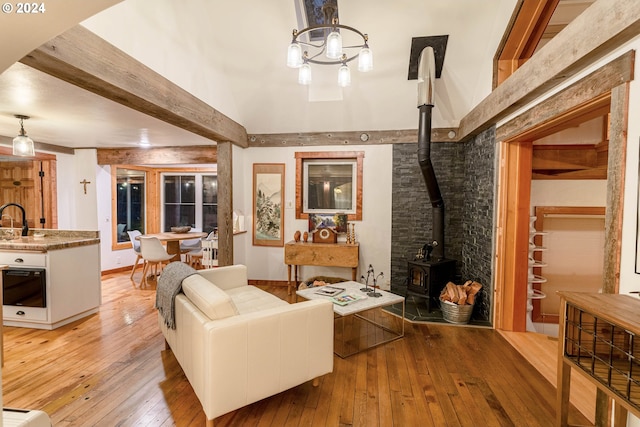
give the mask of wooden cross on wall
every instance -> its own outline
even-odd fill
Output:
[[[92,182],[85,180],[87,179],[82,179],[84,180],[79,183],[82,184],[83,184],[84,188],[84,194],[87,194],[87,184],[89,184]]]

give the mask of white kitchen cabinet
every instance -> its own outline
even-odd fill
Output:
[[[44,268],[46,277],[46,308],[3,305],[3,325],[8,326],[15,326],[45,329],[53,329],[97,312],[101,303],[101,292],[99,244],[59,248],[42,253],[26,251],[0,250],[0,265],[5,264],[11,267]]]

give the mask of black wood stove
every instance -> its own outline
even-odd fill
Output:
[[[439,260],[441,261],[427,260],[416,260],[408,262],[407,295],[426,299],[427,312],[431,312],[433,308],[439,307],[438,299],[441,291],[449,281],[452,281],[456,272],[456,261],[451,259]]]

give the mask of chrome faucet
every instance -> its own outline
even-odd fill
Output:
[[[0,207],[0,218],[2,218],[2,216],[4,209],[10,206],[14,206],[20,209],[22,214],[22,231],[21,235],[23,236],[27,236],[28,234],[28,224],[26,214],[24,207],[19,204],[15,203],[7,203],[1,206]],[[13,222],[13,217],[12,220]]]

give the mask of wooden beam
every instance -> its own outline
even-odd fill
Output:
[[[217,177],[218,181],[218,204],[217,208],[218,224],[218,245],[219,243],[218,258],[219,266],[234,265],[233,214],[233,191],[232,144],[229,142],[222,142],[218,144],[218,173]]]
[[[192,164],[199,164],[218,163],[217,146],[186,146],[184,147],[159,147],[150,149],[138,148],[133,148],[97,149],[97,162],[101,165],[123,164],[136,165],[159,165]]]
[[[506,140],[515,138],[519,140],[529,140],[534,136],[538,139],[546,135],[550,135],[564,129],[599,116],[605,116],[609,113],[610,95],[611,89],[625,82],[632,80],[634,72],[635,52],[629,51],[556,94],[543,103],[537,105],[515,118],[509,121],[496,129],[496,140]]]
[[[468,114],[461,121],[459,139],[464,140],[481,132],[569,78],[577,72],[603,56],[612,49],[640,34],[640,3],[636,0],[618,0],[614,2],[606,0],[597,0],[572,22],[556,37],[549,42],[482,101]]]
[[[20,60],[24,64],[143,113],[214,141],[230,141],[241,147],[247,147],[247,137],[245,128],[154,71],[115,47],[82,26],[76,26],[46,43]]]
[[[605,256],[603,272],[603,293],[618,293],[619,288],[622,232],[622,224],[624,197],[627,143],[629,84],[623,84],[613,90],[611,104],[611,116],[609,136],[607,198],[607,209],[605,219]]]
[[[249,134],[249,147],[287,147],[333,145],[364,145],[406,143],[417,143],[418,135],[418,129],[413,130],[362,131],[334,132],[283,133],[279,134]],[[458,128],[438,128],[431,131],[432,142],[459,142]]]

